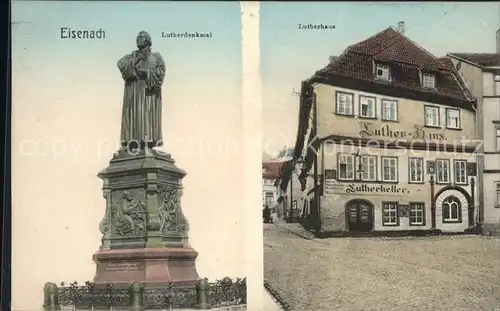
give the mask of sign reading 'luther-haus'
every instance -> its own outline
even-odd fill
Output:
[[[426,131],[423,126],[414,124],[412,131],[407,131],[391,127],[391,126],[387,124],[377,127],[372,123],[363,121],[359,123],[360,128],[359,135],[364,138],[365,137],[380,137],[393,139],[414,140],[445,140],[445,137],[443,133],[439,133],[431,132]]]

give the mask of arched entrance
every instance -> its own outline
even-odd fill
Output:
[[[369,232],[373,230],[374,214],[374,209],[373,204],[369,201],[362,199],[354,199],[348,202],[347,202],[345,207],[346,213],[346,221],[348,230],[352,232]]]
[[[474,220],[475,206],[474,206],[472,197],[464,188],[454,185],[445,187],[438,191],[435,196],[436,217],[438,229],[441,224],[458,224],[463,223],[463,225],[471,227],[474,226]],[[450,228],[449,226],[443,228]]]
[[[451,194],[458,192],[460,194],[456,195],[454,196],[463,196],[465,199],[468,205],[472,206],[474,203],[470,194],[463,188],[459,186],[454,185],[450,185],[442,188],[435,194],[435,201],[437,202],[441,198],[447,197]],[[442,194],[446,192],[445,196]],[[436,204],[437,207],[440,204]]]

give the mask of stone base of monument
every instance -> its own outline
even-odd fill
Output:
[[[97,265],[96,274],[93,281],[97,287],[109,284],[113,284],[114,288],[128,288],[132,283],[137,282],[141,283],[146,288],[160,288],[165,287],[170,283],[180,286],[185,286],[190,287],[196,285],[200,278],[196,270],[195,261],[198,254],[193,248],[144,248],[146,249],[124,250],[112,250],[100,251],[93,256],[94,261]]]
[[[94,282],[96,286],[104,284],[113,284],[113,286],[127,286],[134,282],[138,282],[148,287],[165,287],[169,283],[189,286],[194,285],[199,279],[195,264],[198,253],[189,246],[188,239],[189,224],[182,211],[181,203],[182,187],[181,179],[187,174],[175,165],[174,161],[169,154],[153,149],[130,150],[122,149],[113,155],[108,167],[100,172],[98,176],[103,180],[103,190],[106,201],[105,215],[99,226],[103,235],[100,250],[92,257],[97,266]]]

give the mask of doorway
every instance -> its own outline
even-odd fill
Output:
[[[369,232],[373,230],[373,222],[374,218],[373,211],[373,204],[367,200],[359,199],[355,199],[350,201],[346,204],[346,211],[347,227],[349,231],[354,232]]]

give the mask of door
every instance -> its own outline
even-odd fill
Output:
[[[367,201],[361,200],[355,200],[348,203],[346,207],[347,218],[348,226],[348,230],[354,232],[368,232],[372,231],[373,227],[373,205]]]

